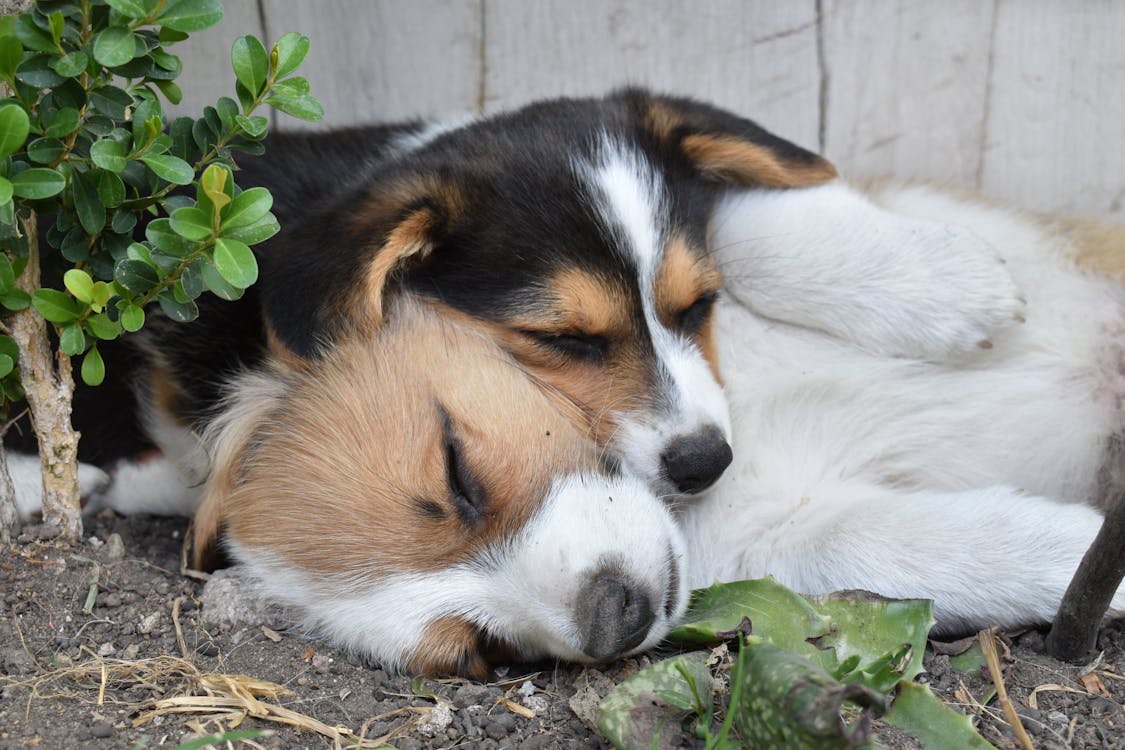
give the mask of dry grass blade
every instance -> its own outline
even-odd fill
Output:
[[[185,597],[181,595],[174,599],[172,610],[172,619],[175,631],[177,644],[181,654],[184,659],[188,659],[189,657],[180,619],[180,613]]]
[[[278,684],[245,676],[212,673],[201,675],[196,682],[197,694],[178,695],[154,701],[151,708],[133,721],[133,726],[141,726],[157,716],[178,713],[205,713],[228,712],[231,719],[240,721],[246,715],[262,720],[279,723],[319,734],[350,748],[362,749],[386,747],[385,738],[367,739],[343,726],[330,726],[304,714],[271,702],[291,692]]]
[[[997,690],[997,697],[1005,716],[1015,735],[1021,747],[1025,750],[1034,750],[1034,746],[1031,741],[1024,726],[1008,696],[997,654],[993,629],[980,631],[978,635],[993,683]]]
[[[1038,694],[1042,692],[1064,692],[1081,694],[1085,695],[1085,691],[1055,683],[1045,683],[1034,688],[1028,698],[1028,705],[1033,709],[1038,710]]]

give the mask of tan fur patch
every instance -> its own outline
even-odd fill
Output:
[[[1075,261],[1081,267],[1110,278],[1125,281],[1125,227],[1094,222],[1073,221],[1062,224],[1072,242],[1075,252]]]
[[[815,161],[805,162],[784,160],[767,148],[746,140],[727,135],[693,134],[684,137],[681,143],[685,153],[703,172],[723,181],[741,185],[780,188],[809,187],[830,181],[838,176],[835,167],[827,161],[818,157]]]
[[[709,255],[693,250],[685,238],[679,235],[673,235],[665,248],[662,264],[657,275],[655,287],[655,298],[658,317],[664,325],[674,329],[681,315],[701,297],[717,294],[722,284],[722,275]],[[694,339],[702,352],[716,380],[721,383],[716,343],[714,338],[712,321],[709,317]]]
[[[483,547],[518,530],[543,501],[549,478],[560,472],[599,469],[582,431],[550,403],[484,332],[468,323],[400,303],[377,337],[342,343],[310,374],[300,373],[273,411],[242,439],[251,445],[240,463],[237,482],[228,482],[222,513],[228,535],[242,545],[269,550],[310,575],[373,581],[391,573],[436,571],[472,557]],[[487,499],[480,522],[467,527],[451,498],[440,408],[448,414],[462,448],[462,460],[484,489]],[[508,448],[522,446],[518,456]]]
[[[432,622],[427,626],[420,645],[406,663],[406,671],[411,674],[438,675],[453,675],[481,680],[489,676],[491,668],[484,654],[479,653],[478,628],[461,618],[447,617]]]

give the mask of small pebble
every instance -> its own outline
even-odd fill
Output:
[[[93,725],[90,729],[90,735],[95,738],[110,738],[113,734],[113,726],[107,722],[100,722]]]
[[[97,650],[98,655],[104,657],[113,655],[116,651],[116,647],[110,642],[105,642],[100,645]]]
[[[105,544],[105,556],[108,561],[117,561],[122,560],[125,556],[125,547],[120,535],[116,533],[112,533],[107,538]]]
[[[161,618],[161,612],[153,612],[143,618],[137,627],[137,632],[147,635],[153,633],[158,626]]]

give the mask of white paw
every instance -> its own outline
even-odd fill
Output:
[[[9,471],[13,484],[17,511],[21,521],[28,521],[35,514],[42,511],[42,481],[41,464],[38,455],[8,453],[7,458]],[[97,498],[106,491],[112,481],[109,475],[98,467],[88,464],[78,464],[78,478],[80,495],[87,508],[97,504]]]
[[[919,267],[929,270],[929,290],[920,290],[913,316],[918,326],[903,342],[908,345],[901,354],[937,361],[958,357],[992,347],[993,339],[1001,331],[1025,322],[1027,304],[1003,261],[991,246],[967,230],[944,225],[930,225],[919,230],[918,245],[926,254]]]

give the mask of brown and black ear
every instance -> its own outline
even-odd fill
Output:
[[[384,175],[323,205],[315,206],[270,241],[270,245],[260,256],[261,280],[256,288],[260,294],[268,348],[276,357],[291,364],[316,361],[342,336],[370,331],[383,323],[387,297],[404,273],[424,262],[461,208],[460,193],[439,176],[405,170],[404,174]]]
[[[386,299],[399,276],[424,263],[460,211],[462,202],[458,189],[435,176],[415,176],[392,185],[377,185],[367,194],[365,203],[358,208],[352,224],[352,231],[357,241],[365,243],[367,253],[357,278],[356,296],[351,300],[350,310],[370,327],[382,325],[386,308]]]
[[[678,149],[706,179],[742,187],[794,188],[815,186],[835,179],[838,175],[834,166],[822,157],[774,135],[753,122],[712,106],[684,98],[657,96],[641,90],[631,89],[622,93],[633,115],[644,129],[651,133],[659,143]]]

